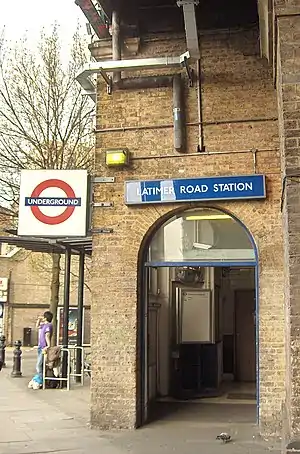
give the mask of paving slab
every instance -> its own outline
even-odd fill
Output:
[[[9,366],[0,373],[0,454],[142,454],[194,454],[198,453],[209,454],[219,454],[220,450],[225,454],[280,454],[282,445],[276,440],[265,440],[258,436],[255,424],[255,409],[248,405],[212,405],[205,403],[186,404],[172,407],[172,412],[162,412],[160,420],[152,423],[141,429],[133,431],[116,431],[106,432],[89,429],[89,387],[74,386],[70,392],[63,390],[29,390],[26,385],[34,372],[36,351],[24,352],[23,363],[24,376],[18,379],[11,378]],[[223,431],[229,432],[232,437],[232,442],[224,445],[216,440],[216,435]],[[9,357],[7,363],[11,364]]]

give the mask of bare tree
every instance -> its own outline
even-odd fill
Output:
[[[86,60],[85,45],[78,29],[74,35],[68,63],[64,65],[62,55],[58,27],[54,26],[50,34],[42,33],[36,50],[29,49],[26,40],[14,48],[9,48],[0,42],[0,202],[7,204],[16,209],[18,203],[20,170],[25,169],[91,169],[93,152],[93,126],[94,106],[90,99],[82,96],[80,88],[75,80],[76,73]],[[50,310],[56,315],[59,297],[60,273],[60,255],[52,254],[51,277],[51,295]]]

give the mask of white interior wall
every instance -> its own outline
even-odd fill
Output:
[[[221,315],[222,313],[221,326],[222,334],[227,335],[234,334],[234,296],[235,290],[241,289],[246,290],[255,288],[255,272],[254,268],[244,269],[236,269],[232,268],[229,273],[225,273],[222,278],[221,295],[220,294],[221,302]]]

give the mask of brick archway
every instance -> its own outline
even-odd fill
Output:
[[[146,422],[144,419],[144,406],[146,397],[144,383],[144,379],[147,367],[147,361],[144,354],[145,343],[145,328],[144,321],[147,309],[145,303],[145,276],[144,270],[149,248],[154,237],[165,224],[172,218],[182,216],[187,212],[197,210],[202,211],[211,210],[217,213],[229,215],[244,231],[251,243],[255,257],[253,264],[255,268],[256,304],[256,334],[257,338],[256,345],[257,352],[256,356],[257,386],[257,403],[259,403],[259,379],[258,375],[259,353],[258,343],[259,335],[258,323],[259,318],[258,313],[258,305],[259,301],[258,284],[259,275],[258,268],[258,250],[255,239],[250,231],[244,223],[234,214],[228,209],[217,207],[214,205],[193,204],[188,207],[178,207],[165,213],[154,222],[148,229],[141,243],[138,256],[138,264],[137,268],[138,272],[137,291],[138,300],[137,335],[137,400],[137,427],[141,426]],[[259,418],[259,413],[257,410],[257,421]]]

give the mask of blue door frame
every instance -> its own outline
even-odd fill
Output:
[[[257,250],[256,246],[252,238],[250,238],[253,245],[254,250],[255,254],[255,260],[251,261],[225,261],[219,262],[209,261],[205,262],[203,261],[199,262],[195,261],[187,262],[189,261],[179,262],[145,262],[144,266],[149,268],[166,267],[194,266],[205,267],[251,267],[255,268],[255,285],[256,307],[256,324],[255,328],[256,334],[255,344],[256,350],[256,416],[257,424],[259,424],[259,404],[260,400],[259,377],[259,268]]]

